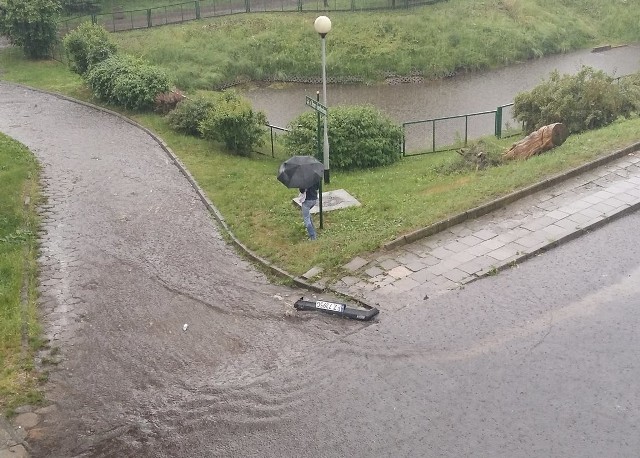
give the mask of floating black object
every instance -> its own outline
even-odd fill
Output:
[[[294,307],[298,310],[314,311],[314,310],[351,319],[366,321],[370,320],[380,312],[377,308],[365,309],[347,307],[346,304],[329,301],[317,300],[319,301],[307,301],[302,297],[297,301],[295,302]]]

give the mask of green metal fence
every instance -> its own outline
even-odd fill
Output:
[[[513,118],[510,110],[514,103],[498,106],[495,110],[406,122],[402,122],[403,136],[403,142],[401,148],[403,156],[426,154],[456,149],[468,144],[469,139],[491,134],[501,138],[520,134],[522,129]]]
[[[278,140],[277,136],[281,133],[286,133],[290,131],[288,128],[276,126],[268,123],[267,122],[266,126],[269,130],[270,143],[271,153],[271,157],[275,158],[276,154],[276,144]]]
[[[413,7],[438,3],[445,0],[195,0],[188,2],[178,3],[156,7],[125,11],[116,7],[112,12],[88,15],[64,19],[59,22],[59,31],[62,36],[83,22],[88,21],[104,26],[108,30],[114,32],[138,29],[183,22],[197,19],[243,13],[258,12],[310,12],[363,11],[405,9]]]

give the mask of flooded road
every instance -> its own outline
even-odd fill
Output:
[[[42,209],[43,229],[40,263],[40,307],[51,354],[45,353],[42,358],[61,361],[56,365],[45,364],[42,369],[48,371],[47,398],[53,404],[37,427],[29,431],[28,442],[35,457],[66,458],[78,456],[141,457],[215,456],[220,449],[218,439],[211,440],[212,431],[254,430],[279,419],[300,398],[291,394],[305,387],[295,378],[279,387],[266,383],[274,371],[290,372],[288,368],[306,366],[307,348],[320,347],[366,327],[362,323],[296,315],[291,304],[301,296],[312,297],[308,292],[274,285],[228,245],[197,194],[157,142],[144,131],[111,114],[67,100],[0,82],[0,130],[28,146],[43,165],[44,192],[48,200]]]
[[[452,291],[413,301],[389,295],[388,302],[400,301],[368,325],[311,313],[293,313],[292,303],[305,292],[273,284],[228,245],[197,195],[159,145],[147,133],[112,115],[70,101],[0,82],[0,130],[29,146],[42,164],[47,204],[43,207],[44,229],[41,258],[41,306],[47,336],[60,353],[60,363],[48,367],[47,398],[52,404],[40,424],[28,431],[27,441],[34,457],[289,457],[454,456],[635,456],[640,445],[637,429],[640,402],[637,329],[640,325],[640,244],[635,240],[640,217],[634,214],[514,269]]]
[[[517,93],[532,89],[556,69],[561,73],[576,73],[584,65],[600,69],[613,76],[623,76],[640,70],[640,44],[635,44],[601,52],[581,51],[538,59],[492,71],[461,75],[443,80],[392,85],[380,84],[371,86],[357,85],[329,85],[327,89],[328,106],[369,104],[373,105],[399,123],[494,110],[499,106],[511,103]],[[322,91],[321,85],[301,85],[297,84],[280,89],[271,87],[255,88],[245,92],[255,108],[265,112],[271,125],[284,127],[298,115],[311,109],[305,106],[305,96],[316,98],[316,91]],[[470,127],[474,135],[485,135],[493,133],[493,114],[476,119],[477,125]],[[416,127],[415,135],[420,139],[412,142],[413,147],[428,145],[427,134]],[[464,119],[455,125],[459,130]]]

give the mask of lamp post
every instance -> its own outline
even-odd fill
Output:
[[[314,25],[315,31],[321,36],[322,62],[322,72],[323,94],[323,105],[327,108],[326,79],[326,53],[325,42],[326,36],[331,29],[331,22],[329,18],[325,16],[320,16],[315,20]],[[323,151],[324,175],[324,183],[330,183],[329,150],[328,131],[327,122],[328,112],[324,117],[324,128]]]

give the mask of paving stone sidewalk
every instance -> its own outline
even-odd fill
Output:
[[[507,268],[563,242],[570,240],[615,218],[640,208],[640,152],[636,151],[600,167],[475,219],[469,220],[433,235],[395,249],[377,252],[367,257],[357,257],[343,267],[346,275],[329,286],[337,291],[360,299],[385,311],[399,310],[410,299],[425,299]]]

